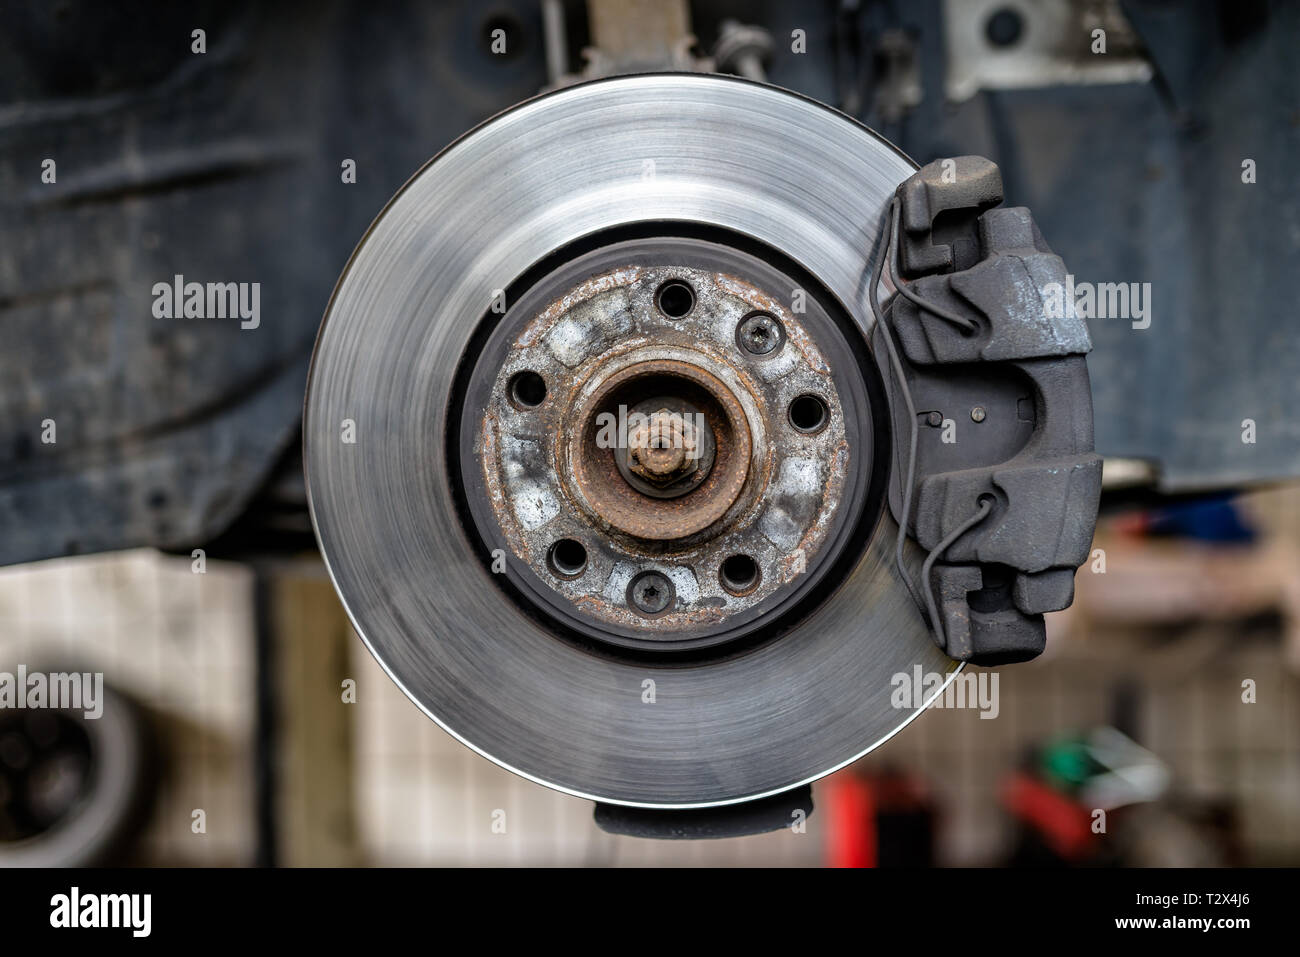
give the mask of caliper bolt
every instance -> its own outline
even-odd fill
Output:
[[[741,348],[753,355],[762,356],[771,354],[782,344],[784,333],[780,323],[770,314],[759,312],[748,316],[739,323],[736,335],[737,341]]]
[[[675,589],[670,579],[662,573],[655,571],[646,571],[638,574],[630,582],[627,591],[627,602],[639,612],[648,617],[658,616],[669,610],[675,598]]]
[[[977,423],[980,423],[984,421],[986,417],[986,410],[981,406],[977,406],[972,409],[970,415],[972,420]]]

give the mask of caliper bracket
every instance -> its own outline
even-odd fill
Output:
[[[917,581],[921,596],[930,590],[940,621],[931,622],[937,643],[953,658],[984,665],[1020,661],[1039,655],[1046,641],[1042,614],[1071,604],[1075,569],[1088,558],[1100,496],[1101,458],[1094,452],[1091,398],[1085,355],[1092,348],[1086,326],[1078,317],[1049,318],[1044,287],[1067,281],[1064,263],[1047,246],[1026,208],[994,208],[1003,200],[1000,172],[988,159],[970,156],[932,162],[904,182],[897,191],[893,241],[881,252],[895,261],[889,275],[908,286],[888,304],[874,336],[893,335],[904,377],[901,385],[882,348],[875,349],[891,394],[896,441],[890,492],[890,511],[927,555],[928,581]],[[908,469],[911,429],[917,429],[915,469]],[[911,423],[899,390],[908,390],[917,417]],[[904,508],[907,483],[911,483],[910,509]]]

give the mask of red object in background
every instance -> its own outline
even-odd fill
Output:
[[[877,862],[876,810],[872,783],[849,772],[832,776],[824,785],[819,802],[828,816],[827,839],[827,866],[840,868],[862,868],[875,867]]]
[[[1114,516],[1109,519],[1110,526],[1121,535],[1131,538],[1144,538],[1148,536],[1151,526],[1150,516],[1145,511],[1133,511]]]
[[[1032,827],[1055,853],[1068,860],[1078,860],[1088,856],[1091,850],[1092,840],[1089,810],[1040,781],[1025,774],[1016,774],[1009,781],[1004,792],[1004,800],[1011,813]]]

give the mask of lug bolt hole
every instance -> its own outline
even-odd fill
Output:
[[[825,401],[817,395],[805,394],[795,398],[789,406],[788,417],[791,424],[797,431],[808,434],[819,432],[825,427],[829,419],[829,410]]]
[[[744,595],[753,591],[759,585],[760,573],[758,564],[750,555],[738,554],[726,558],[722,563],[719,570],[719,581],[723,588],[732,595]]]
[[[588,557],[586,549],[581,542],[570,538],[562,538],[553,543],[548,550],[547,563],[551,571],[559,577],[567,579],[575,578],[581,575],[587,567]]]
[[[531,370],[526,370],[515,374],[508,382],[508,393],[511,403],[517,408],[523,410],[535,408],[545,400],[547,393],[547,387],[545,381],[541,375]]]
[[[671,319],[681,319],[691,312],[695,304],[695,294],[690,285],[680,280],[670,280],[661,285],[656,293],[655,299],[657,307],[665,316]]]

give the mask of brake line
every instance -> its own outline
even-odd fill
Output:
[[[947,635],[939,617],[935,594],[936,588],[930,578],[934,562],[957,539],[983,520],[992,510],[992,499],[982,496],[976,512],[955,528],[929,552],[922,566],[921,575],[925,588],[926,603],[935,638],[941,649],[947,651]]]
[[[896,271],[899,223],[899,201],[896,196],[891,203],[890,253],[888,260],[891,280],[897,291],[923,311],[928,312],[958,327],[964,335],[970,335],[976,332],[978,327],[976,323],[967,317],[961,316],[931,301],[925,299],[909,288],[908,284],[903,282]]]
[[[992,501],[982,496],[975,513],[954,529],[929,552],[922,564],[921,575],[923,589],[919,589],[906,567],[903,553],[911,511],[919,434],[915,406],[894,340],[892,329],[885,320],[886,314],[892,314],[893,297],[883,311],[878,300],[878,290],[884,264],[888,261],[890,278],[896,290],[922,309],[950,322],[969,333],[977,328],[974,322],[938,307],[908,289],[897,275],[895,262],[897,253],[899,214],[899,200],[894,196],[887,213],[890,222],[887,243],[873,267],[869,298],[874,317],[885,341],[891,365],[907,410],[910,428],[907,472],[902,492],[899,526],[895,544],[895,563],[899,574],[922,614],[928,619],[934,640],[942,650],[947,651],[947,635],[939,617],[934,586],[930,578],[934,563],[951,544],[986,518],[992,509]]]

